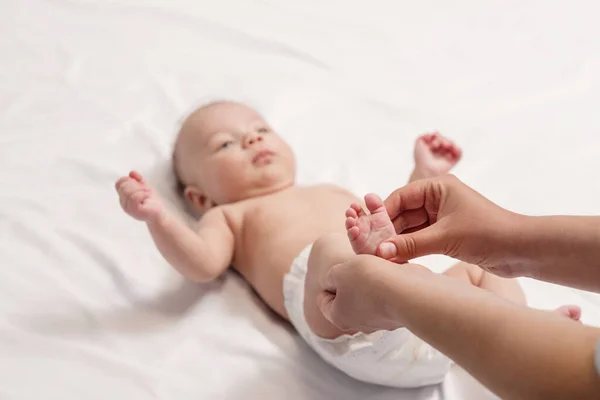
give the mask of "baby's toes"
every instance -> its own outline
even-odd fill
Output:
[[[428,136],[427,141],[430,143],[439,138],[440,137],[438,132],[433,132],[426,135]]]
[[[433,140],[434,136],[435,135],[431,133],[427,133],[422,135],[417,138],[417,142],[421,141],[427,144],[428,144]]]
[[[359,217],[366,215],[366,214],[360,205],[356,203],[352,203],[351,205],[351,209],[353,209],[356,213],[358,218]]]
[[[451,152],[451,148],[447,143],[443,143],[434,151],[433,152],[434,154],[439,157],[446,157],[452,154]]]
[[[461,155],[461,151],[455,147],[450,147],[444,155],[444,157],[448,160],[453,162],[457,162],[460,159]]]
[[[347,235],[350,241],[355,241],[360,235],[360,229],[358,226],[358,219],[355,217],[348,217],[345,222],[346,229],[347,231]]]
[[[357,218],[357,211],[352,208],[350,208],[346,210],[345,216],[349,218]]]
[[[563,315],[575,321],[579,321],[581,317],[581,309],[579,306],[573,305],[565,305],[558,308],[553,312],[555,312],[561,315]]]
[[[352,228],[357,226],[357,220],[356,218],[348,217],[345,222],[346,229],[348,230]]]
[[[383,210],[379,210],[384,207],[384,205],[382,199],[377,195],[373,193],[370,193],[364,196],[365,203],[370,212],[373,213],[378,211],[382,211]]]
[[[360,235],[360,230],[357,225],[347,230],[347,235],[350,241],[355,241]]]
[[[446,152],[443,156],[447,161],[451,162],[455,162],[456,160],[456,159],[455,155],[451,152]]]
[[[452,145],[452,143],[448,140],[444,138],[441,138],[440,141],[440,147],[439,145],[440,150],[447,151],[451,149]]]
[[[455,160],[455,161],[459,161],[461,159],[462,155],[462,150],[460,147],[454,146],[453,147],[451,150],[451,152]]]
[[[435,152],[439,151],[442,148],[443,144],[443,140],[438,136],[437,136],[431,141],[430,146],[430,150],[434,151]]]

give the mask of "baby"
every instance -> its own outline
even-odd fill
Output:
[[[168,212],[155,192],[138,172],[132,172],[115,183],[122,207],[131,217],[145,222],[156,245],[163,256],[182,275],[195,282],[205,282],[215,279],[231,266],[243,276],[270,308],[293,325],[308,344],[325,360],[350,376],[363,381],[397,387],[415,387],[441,382],[452,362],[405,329],[370,333],[341,331],[324,318],[315,300],[320,290],[320,278],[331,267],[356,254],[375,254],[378,244],[398,231],[413,228],[425,222],[417,216],[405,226],[394,227],[380,198],[373,194],[365,196],[366,213],[352,193],[334,185],[299,186],[295,185],[295,160],[291,148],[256,111],[242,104],[222,101],[206,105],[193,112],[183,123],[175,145],[173,157],[174,169],[185,199],[202,216],[195,232]],[[418,137],[414,151],[415,164],[411,180],[430,177],[448,172],[461,159],[461,149],[435,132]],[[445,271],[447,275],[490,291],[515,302],[524,303],[524,296],[517,282],[491,275],[472,265],[461,263]]]

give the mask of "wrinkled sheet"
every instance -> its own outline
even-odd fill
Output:
[[[155,249],[144,226],[121,213],[112,183],[133,167],[145,173],[173,207],[192,223],[174,192],[169,167],[171,145],[181,119],[198,103],[223,98],[245,101],[261,110],[298,153],[300,183],[335,182],[361,194],[372,190],[384,196],[405,182],[411,170],[413,140],[421,132],[438,129],[460,143],[465,157],[454,172],[478,190],[511,210],[532,214],[599,214],[600,72],[600,28],[596,2],[520,1],[399,2],[395,1],[288,0],[148,1],[120,0],[4,0],[0,10],[0,399],[237,399],[241,398],[330,399],[485,399],[491,396],[457,366],[443,385],[415,390],[396,390],[358,383],[322,363],[287,325],[275,318],[237,275],[230,273],[207,285],[188,284],[172,270]],[[581,304],[585,323],[600,325],[600,296],[522,279],[529,301],[534,307],[551,308],[566,303]],[[419,261],[439,272],[453,263],[447,257],[428,257]]]

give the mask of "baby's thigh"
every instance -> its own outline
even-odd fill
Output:
[[[330,323],[322,314],[317,304],[317,296],[323,290],[322,283],[326,274],[332,266],[344,262],[354,254],[352,249],[346,236],[342,234],[328,234],[318,239],[313,245],[307,263],[307,272],[304,291],[304,312],[307,323],[313,332],[318,336],[326,338],[334,338],[340,336],[343,332]]]
[[[344,262],[354,254],[346,235],[334,233],[323,236],[316,240],[313,245],[308,260],[307,273],[316,279],[324,276],[332,266]]]

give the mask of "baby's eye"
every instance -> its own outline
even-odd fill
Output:
[[[268,132],[268,129],[264,127],[258,129],[258,133],[259,133],[263,134]]]
[[[231,140],[227,141],[221,144],[222,145],[218,148],[221,149],[225,149],[233,145],[235,143]]]

